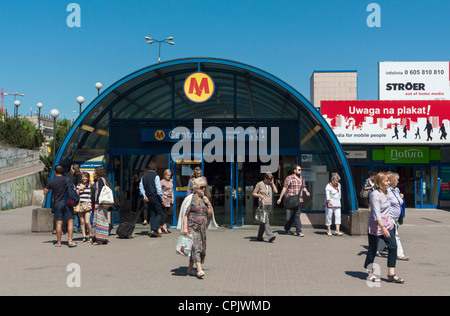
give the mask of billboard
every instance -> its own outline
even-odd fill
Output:
[[[410,101],[373,101],[321,101],[321,113],[331,127],[342,144],[393,144],[397,145],[416,144],[430,145],[441,144],[450,144],[450,138],[447,134],[450,129],[450,100]]]
[[[450,62],[379,62],[379,100],[450,100]]]

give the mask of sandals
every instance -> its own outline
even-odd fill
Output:
[[[202,270],[198,272],[197,273],[197,278],[202,279],[203,278],[205,274],[203,270]]]
[[[408,261],[410,260],[409,256],[403,256],[405,257],[401,257],[397,258],[397,260]]]
[[[392,274],[394,275],[387,275],[388,279],[387,281],[393,283],[403,284],[405,281],[397,276],[395,275],[397,274]]]

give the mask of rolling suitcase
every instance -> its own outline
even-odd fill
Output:
[[[135,223],[128,222],[124,222],[124,223],[119,224],[118,229],[117,227],[116,234],[117,234],[119,238],[124,238],[128,239],[131,238],[135,228]]]
[[[117,234],[119,238],[129,239],[131,238],[134,231],[136,222],[140,214],[140,210],[136,212],[136,216],[134,222],[124,222],[120,224],[119,225],[116,230],[116,234]]]

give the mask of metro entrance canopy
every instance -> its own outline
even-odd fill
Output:
[[[313,188],[317,201],[312,201],[310,211],[323,211],[324,191],[332,172],[338,172],[342,178],[341,182],[343,190],[343,213],[357,209],[356,198],[349,166],[343,150],[334,133],[320,114],[305,97],[280,79],[260,69],[244,64],[228,60],[209,58],[186,58],[159,63],[139,70],[121,79],[106,89],[88,105],[74,123],[67,134],[55,158],[54,167],[58,164],[68,167],[82,151],[87,155],[91,152],[93,157],[103,155],[103,161],[110,175],[116,163],[114,158],[123,155],[170,155],[174,144],[173,140],[163,141],[148,139],[156,136],[161,137],[161,131],[169,131],[182,125],[190,130],[194,130],[194,119],[202,119],[202,129],[214,126],[224,131],[228,127],[276,127],[279,131],[279,155],[283,157],[293,157],[297,163],[302,164],[305,178]],[[187,89],[196,96],[188,97],[186,90],[186,78],[195,73],[206,73],[213,83],[213,91],[209,91],[204,80],[191,81],[198,85]],[[280,178],[285,176],[285,166],[280,163]],[[204,92],[209,92],[208,98],[195,100]],[[51,204],[48,198],[47,207]]]

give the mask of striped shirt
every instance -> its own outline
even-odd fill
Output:
[[[84,190],[79,191],[78,193],[80,197],[80,203],[89,202],[91,202],[91,190],[89,185],[86,186]],[[81,186],[81,184],[78,184],[77,186],[77,190],[79,190]]]

